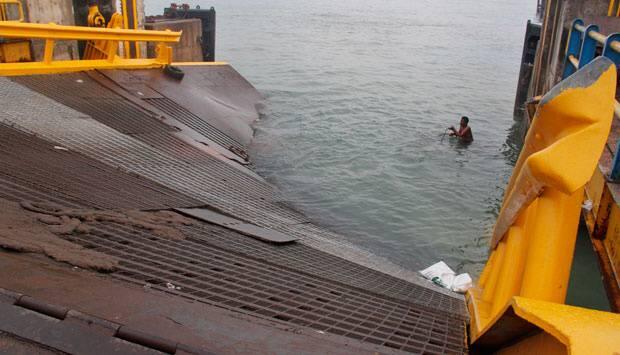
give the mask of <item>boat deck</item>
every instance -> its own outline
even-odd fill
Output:
[[[291,208],[277,190],[251,170],[246,151],[252,134],[249,124],[256,118],[261,96],[231,66],[184,66],[185,77],[181,82],[165,77],[160,70],[100,71],[1,79],[0,97],[5,112],[0,117],[0,204],[19,217],[5,217],[0,226],[0,307],[12,316],[0,318],[0,349],[26,349],[30,347],[78,354],[87,340],[102,345],[101,352],[144,351],[238,353],[272,352],[277,353],[376,353],[467,353],[466,332],[467,314],[463,298],[422,280],[417,276],[344,241],[342,237],[311,222],[307,217]],[[174,211],[193,207],[252,226],[247,233],[224,223],[218,225]],[[284,243],[258,238],[250,231],[259,229],[262,236],[285,235],[296,241]],[[50,239],[39,237],[48,232],[64,243],[64,253],[49,246]],[[112,260],[112,267],[102,267],[102,261]],[[97,318],[94,322],[83,322],[85,316]],[[21,218],[32,224],[16,223]]]

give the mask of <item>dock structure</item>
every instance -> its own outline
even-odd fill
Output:
[[[262,98],[255,88],[227,63],[174,61],[172,45],[181,41],[182,31],[140,31],[137,1],[122,1],[123,15],[114,12],[107,21],[94,2],[88,2],[88,27],[23,22],[23,10],[18,19],[6,20],[8,12],[0,5],[3,59],[0,68],[0,256],[0,353],[191,353],[328,353],[332,354],[421,353],[615,353],[620,346],[620,315],[565,304],[580,213],[584,214],[599,256],[613,308],[617,278],[619,214],[616,186],[620,173],[620,148],[616,148],[618,127],[617,66],[620,62],[620,36],[584,18],[572,19],[564,36],[566,17],[585,10],[581,1],[539,1],[543,23],[526,36],[516,114],[527,114],[529,129],[491,237],[490,256],[482,274],[464,298],[353,245],[291,207],[277,189],[254,172],[248,151]],[[82,45],[81,61],[65,58],[64,42]],[[558,41],[566,36],[568,44],[560,59]],[[191,21],[176,25],[181,29],[196,25]],[[3,5],[20,6],[19,1],[3,1]],[[591,10],[603,8],[601,1],[595,1]],[[608,18],[617,2],[611,1]]]
[[[466,294],[470,315],[470,350],[474,353],[502,353],[615,354],[620,347],[619,284],[620,256],[618,180],[620,173],[620,147],[617,142],[620,124],[620,105],[617,100],[618,78],[617,68],[620,62],[620,4],[614,0],[608,1],[547,0],[538,2],[538,14],[542,21],[539,34],[532,35],[532,23],[528,22],[524,45],[524,53],[515,105],[515,117],[526,130],[522,148],[506,190],[501,210],[495,225],[490,245],[491,253],[483,271],[472,289]],[[571,277],[583,266],[592,268],[587,277],[595,280],[601,278],[607,292],[609,306],[571,301],[567,298],[570,283],[572,289],[583,287],[578,279]],[[578,227],[584,220],[597,258],[592,254],[592,265],[573,265]],[[530,50],[537,41],[534,59]]]
[[[98,352],[237,353],[399,353],[466,353],[467,313],[463,298],[399,270],[355,247],[288,206],[275,188],[253,172],[246,151],[252,135],[250,123],[258,117],[256,106],[262,98],[254,88],[230,66],[223,63],[177,64],[175,70],[184,74],[182,81],[162,69],[104,69],[52,74],[0,77],[0,100],[4,105],[0,121],[0,204],[6,213],[0,219],[0,307],[4,316],[0,319],[0,350],[45,350],[89,354],[96,343]]]
[[[6,56],[0,68],[0,228],[0,353],[206,353],[465,353],[468,316],[464,298],[350,244],[344,238],[316,224],[290,206],[279,191],[253,171],[248,149],[263,96],[226,62],[175,62],[171,46],[180,41],[182,31],[136,29],[141,16],[112,14],[107,25],[97,6],[88,3],[88,27],[24,22],[22,18],[0,22],[0,38],[11,39],[1,44]],[[68,59],[62,43],[80,44],[84,51],[80,61]],[[26,61],[19,58],[36,41],[39,45]],[[136,9],[136,1],[123,1],[123,8]],[[143,42],[151,42],[151,51],[145,52]],[[15,0],[6,6],[21,6]],[[29,2],[29,10],[40,2]]]

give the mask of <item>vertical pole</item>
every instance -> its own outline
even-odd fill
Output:
[[[122,4],[123,23],[125,29],[137,29],[138,24],[137,15],[136,0],[121,0]],[[140,47],[138,42],[134,42],[134,44],[130,46],[129,42],[125,42],[125,50],[129,52],[129,58],[140,58]]]
[[[127,29],[131,28],[129,26],[129,22],[127,4],[127,0],[121,0],[121,4],[122,10],[121,8],[123,19],[123,28]],[[131,45],[129,41],[124,41],[124,48],[123,46],[124,53],[124,57],[127,58],[132,58],[132,56]]]
[[[209,26],[208,40],[206,44],[208,52],[208,54],[205,60],[211,62],[215,61],[215,56],[216,34],[216,12],[214,8],[215,7],[211,7],[208,14],[208,28]]]
[[[579,19],[575,19],[572,24],[568,39],[566,52],[564,64],[564,69],[562,79],[564,79],[573,74],[577,70],[572,64],[569,60],[569,56],[573,55],[574,57],[579,58],[579,53],[580,55],[583,40],[582,39],[585,34],[582,35],[580,31],[576,29],[576,25],[583,25],[584,24],[583,20]]]
[[[132,29],[138,29],[139,24],[138,21],[138,12],[136,0],[131,0],[132,2],[132,6],[131,13],[133,20],[133,24]],[[135,57],[133,58],[139,58],[141,57],[140,48],[140,43],[136,41],[135,43],[134,41],[135,51]]]
[[[106,48],[107,54],[106,52],[108,62],[114,62],[118,49],[118,41],[109,41],[107,42],[108,48]]]
[[[540,25],[533,24],[529,19],[526,26],[526,31],[523,46],[522,56],[518,83],[515,98],[515,102],[513,112],[513,119],[521,119],[525,108],[525,103],[527,100],[528,88],[529,90],[533,69],[533,64],[535,60],[538,43],[540,36]]]
[[[53,61],[54,49],[54,40],[52,39],[46,39],[45,41],[44,54],[44,63],[49,64]]]
[[[549,56],[550,46],[546,45],[551,39],[557,15],[557,8],[560,0],[545,0],[544,9],[545,15],[544,13],[543,23],[534,66],[532,92],[532,96],[536,96],[545,93],[544,89],[545,78],[548,70],[546,60]]]
[[[602,52],[602,56],[609,58],[616,64],[616,66],[620,65],[620,54],[613,48],[612,43],[616,41],[620,42],[620,33],[611,33],[607,38]],[[612,182],[620,182],[620,141],[616,148],[616,150],[612,162],[612,166],[609,178]],[[615,112],[617,112],[618,103],[616,103],[616,108]],[[620,3],[619,8],[620,10]]]
[[[616,182],[620,181],[620,142],[618,142],[618,144],[616,148],[615,154],[612,161],[612,167],[610,175],[610,179],[612,182]]]
[[[616,52],[616,50],[611,46],[612,42],[616,41],[620,42],[620,33],[611,33],[607,38],[604,47],[603,46],[602,56],[608,57],[610,59],[617,65],[620,64],[620,53]]]
[[[583,41],[581,51],[579,57],[579,69],[583,67],[587,64],[594,59],[597,45],[598,42],[596,40],[589,36],[590,32],[594,31],[599,32],[599,27],[593,24],[588,26],[585,30],[583,34]]]

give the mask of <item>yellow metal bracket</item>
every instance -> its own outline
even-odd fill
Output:
[[[105,27],[105,20],[102,14],[100,13],[98,5],[91,5],[88,10],[88,14],[87,21],[89,27]]]
[[[53,24],[40,24],[9,22],[0,22],[0,38],[40,39],[45,41],[43,61],[39,62],[15,63],[6,63],[0,64],[0,76],[7,76],[56,73],[97,69],[106,69],[121,68],[126,69],[137,68],[153,68],[171,64],[172,58],[172,49],[164,43],[178,42],[182,32],[139,30],[131,30],[116,28],[107,28],[68,26]],[[74,61],[55,61],[53,52],[56,40],[108,41],[113,44],[107,47],[104,59],[98,59]],[[135,42],[139,41],[146,42],[158,42],[156,58],[134,59],[121,58],[117,55],[118,49],[118,43],[123,41]]]
[[[611,313],[520,297],[514,297],[492,323],[489,328],[472,349],[481,353],[520,354],[591,354],[612,355],[617,354],[620,349],[620,315]]]

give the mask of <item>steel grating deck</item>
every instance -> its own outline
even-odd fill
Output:
[[[55,195],[61,199],[26,194],[22,199],[61,202],[64,206],[66,201],[73,202],[72,206],[86,206],[99,209],[141,209],[148,210],[163,209],[180,206],[200,206],[200,202],[147,179],[125,173],[92,159],[88,158],[47,141],[18,131],[0,123],[0,179],[5,197],[11,197],[9,191],[14,184],[22,184],[23,187],[12,189],[24,191],[25,186],[38,190],[45,194]]]
[[[248,255],[220,248],[208,242],[209,238],[203,234],[189,234],[185,240],[175,241],[165,239],[120,225],[107,224],[89,233],[63,237],[90,249],[118,257],[121,261],[120,270],[111,276],[202,302],[259,316],[271,318],[301,326],[410,352],[439,354],[464,352],[465,320],[446,311],[415,304],[299,271],[295,268],[285,267]],[[166,283],[171,283],[181,290],[167,288]]]
[[[62,104],[90,117],[108,127],[125,134],[150,147],[151,154],[147,151],[140,158],[146,163],[155,161],[168,164],[173,160],[188,163],[198,172],[211,178],[210,185],[218,185],[227,189],[229,184],[222,184],[228,182],[248,185],[247,192],[258,194],[264,197],[273,197],[273,187],[265,182],[244,174],[180,140],[173,135],[178,131],[165,124],[154,114],[124,99],[105,87],[101,85],[88,75],[84,73],[73,73],[69,74],[21,77],[14,79],[18,82]],[[166,160],[157,153],[163,153],[169,156]],[[74,117],[76,113],[68,113]],[[178,115],[172,117],[178,120]],[[129,144],[125,141],[120,144]]]
[[[137,139],[140,135],[127,135],[97,121],[98,115],[106,115],[87,103],[88,98],[80,98],[77,89],[66,94],[73,93],[72,100],[82,100],[77,103],[66,102],[87,111],[92,117],[62,104],[5,78],[1,78],[3,89],[0,93],[0,97],[6,104],[7,114],[0,119],[6,123],[41,136],[107,164],[139,175],[164,185],[231,215],[265,228],[270,228],[297,238],[303,243],[345,258],[355,258],[357,262],[380,271],[405,277],[408,281],[427,284],[415,275],[408,274],[401,268],[383,259],[379,259],[347,242],[340,236],[310,223],[306,217],[280,203],[281,196],[269,185],[203,153],[200,158],[191,160],[187,157],[180,157],[165,149],[168,145],[153,146]],[[18,78],[22,81],[31,80],[38,82],[54,81],[57,85],[80,86],[89,82],[89,77],[82,73]],[[147,121],[156,119],[145,109],[140,119]],[[183,141],[177,140],[176,145],[187,145]],[[116,112],[116,116],[122,118],[122,112]],[[450,293],[439,288],[437,292]],[[60,80],[55,77],[72,78]],[[463,304],[461,314],[466,312]],[[98,90],[109,90],[99,86]],[[174,138],[160,133],[155,134]]]
[[[180,240],[168,240],[142,229],[108,222],[98,224],[87,234],[58,235],[88,248],[120,258],[120,268],[112,277],[208,304],[267,319],[338,335],[389,348],[418,353],[461,353],[467,351],[465,340],[467,316],[463,299],[403,273],[401,269],[349,244],[340,236],[309,221],[306,217],[287,206],[278,192],[266,182],[214,158],[175,136],[178,132],[150,110],[151,105],[210,139],[221,144],[231,144],[212,126],[199,126],[203,120],[169,98],[146,98],[129,101],[83,72],[70,74],[24,77],[12,81],[1,77],[0,99],[5,103],[5,112],[0,118],[0,196],[14,201],[50,201],[67,208],[126,209],[156,210],[207,205],[235,218],[297,238],[300,242],[278,246],[270,245],[224,228],[203,222],[178,227],[187,238]],[[168,281],[182,288],[174,291],[165,287]]]
[[[214,225],[199,223],[181,228],[186,240],[176,241],[161,238],[144,230],[112,223],[100,224],[87,234],[59,235],[86,248],[120,258],[119,271],[112,273],[113,277],[190,299],[265,318],[269,318],[370,343],[411,352],[435,354],[464,352],[465,317],[459,315],[456,299],[386,275],[304,245],[297,244],[275,247]],[[169,282],[182,289],[172,291],[165,285]],[[57,198],[56,203],[63,207],[63,201]],[[0,196],[6,195],[1,184]]]
[[[328,253],[320,252],[313,248],[304,244],[296,243],[281,245],[276,248],[257,240],[248,238],[215,225],[202,223],[197,225],[182,228],[183,232],[196,238],[215,246],[236,253],[252,256],[273,264],[292,269],[310,275],[315,275],[358,288],[407,302],[453,314],[461,318],[466,319],[462,309],[462,304],[458,299],[377,271],[360,265]]]

